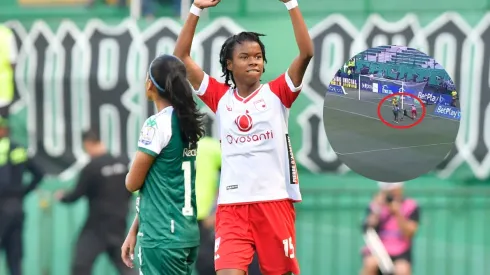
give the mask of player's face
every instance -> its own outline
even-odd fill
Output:
[[[90,157],[91,156],[94,154],[94,147],[95,147],[93,142],[88,141],[84,141],[83,144],[84,149]]]
[[[401,198],[403,195],[403,189],[400,187],[396,187],[398,188],[395,188],[391,190],[390,191],[391,195],[395,198]]]
[[[256,42],[248,41],[236,45],[234,49],[232,60],[228,62],[228,70],[232,71],[234,78],[236,82],[243,82],[246,84],[252,84],[259,81],[261,76],[263,72],[264,65],[263,54],[260,45]]]

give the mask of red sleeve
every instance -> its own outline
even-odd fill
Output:
[[[223,83],[219,82],[215,79],[206,74],[205,74],[199,90],[196,91],[197,96],[215,113],[216,113],[218,106],[220,100],[229,89],[229,86]]]
[[[295,87],[287,72],[286,72],[274,80],[269,83],[270,88],[273,93],[276,94],[286,108],[290,108],[298,96],[302,88],[302,85]]]

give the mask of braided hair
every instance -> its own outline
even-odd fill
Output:
[[[261,49],[264,61],[266,64],[267,60],[265,54],[265,47],[261,40],[260,41],[260,37],[265,35],[259,33],[253,32],[242,32],[232,36],[227,39],[223,44],[220,53],[220,62],[222,70],[223,75],[221,75],[225,77],[225,84],[231,87],[236,87],[236,84],[233,75],[231,71],[227,69],[227,60],[231,60],[233,56],[233,52],[236,45],[245,42],[257,42]],[[265,72],[265,67],[262,71]]]

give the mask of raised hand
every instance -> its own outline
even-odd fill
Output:
[[[201,9],[207,8],[209,7],[213,7],[217,5],[221,1],[219,0],[195,0],[193,4],[197,7]]]

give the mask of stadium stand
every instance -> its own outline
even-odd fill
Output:
[[[451,79],[443,67],[432,58],[421,52],[415,49],[403,46],[381,46],[369,49],[361,53],[356,56],[356,67],[355,72],[362,74],[375,74],[381,76],[381,74],[390,79],[400,79],[405,78],[409,81],[419,82],[428,80],[428,85],[436,87],[444,86],[453,87]]]

